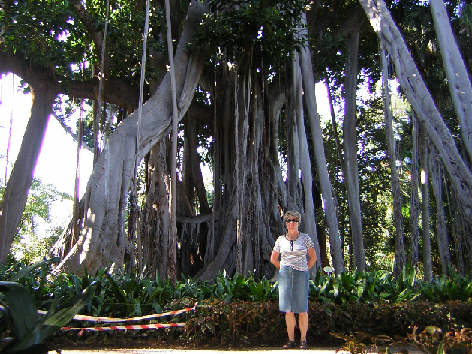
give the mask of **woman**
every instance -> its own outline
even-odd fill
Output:
[[[298,313],[299,327],[301,335],[299,348],[303,349],[307,349],[306,335],[308,327],[308,315],[309,269],[314,266],[316,260],[316,256],[313,242],[307,234],[299,232],[298,228],[300,223],[301,215],[296,211],[287,211],[283,217],[287,230],[286,234],[279,236],[275,243],[271,256],[270,262],[279,270],[279,308],[281,312],[285,312],[285,318],[288,337],[288,342],[282,347],[285,349],[296,348],[294,329],[296,324],[295,313]]]

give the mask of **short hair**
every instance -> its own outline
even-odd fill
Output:
[[[298,211],[290,210],[289,210],[284,213],[283,218],[284,222],[285,222],[291,217],[296,218],[300,223],[301,219],[301,215]]]

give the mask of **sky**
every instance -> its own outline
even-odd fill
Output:
[[[73,195],[74,190],[76,167],[76,143],[63,129],[53,116],[51,115],[35,171],[35,178],[39,178],[43,182],[52,184],[60,191]],[[1,79],[0,130],[0,179],[4,185],[6,156],[10,126],[10,118],[12,123],[11,128],[12,135],[8,159],[9,160],[8,175],[11,171],[22,142],[24,132],[30,116],[32,100],[30,94],[25,95],[18,90],[20,78],[15,77],[15,89],[13,85],[13,74],[8,74]],[[80,196],[84,193],[87,181],[91,172],[93,159],[92,152],[82,149],[80,157],[80,167],[81,175]]]
[[[19,88],[20,78],[11,74],[1,76],[0,85],[0,185],[5,186],[5,171],[9,177],[21,146],[25,129],[31,114],[32,99],[30,94],[23,94]],[[50,116],[46,133],[33,177],[40,179],[43,183],[52,184],[58,191],[73,195],[74,191],[76,168],[76,144],[71,136],[67,134],[54,117]],[[65,226],[72,216],[72,202],[66,201],[53,203],[51,207],[51,219],[53,223]],[[85,191],[86,185],[92,170],[93,160],[93,154],[86,150],[82,149],[80,157],[80,180],[79,193],[81,197]],[[10,128],[11,130],[11,141],[8,156],[8,165],[6,170],[6,157]]]

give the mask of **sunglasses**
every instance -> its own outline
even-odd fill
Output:
[[[300,221],[297,219],[288,219],[287,218],[286,223],[293,223],[291,222],[296,223],[297,223]]]

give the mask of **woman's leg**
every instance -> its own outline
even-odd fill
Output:
[[[301,335],[300,341],[302,342],[306,341],[306,335],[308,328],[308,313],[306,312],[302,312],[304,313],[299,313],[299,327]]]
[[[289,340],[290,341],[294,341],[295,339],[294,331],[296,323],[296,321],[295,316],[293,312],[286,312],[285,315],[285,317],[287,332]]]

